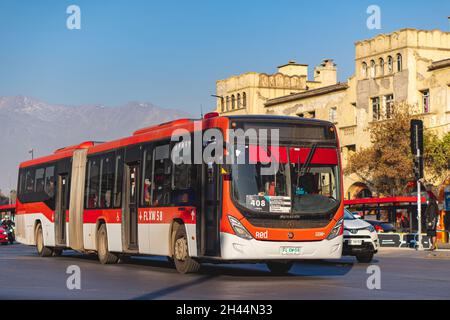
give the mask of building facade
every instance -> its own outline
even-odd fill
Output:
[[[217,82],[217,93],[218,97],[217,112],[224,114],[263,114],[299,116],[328,120],[336,124],[339,131],[344,168],[351,153],[370,145],[369,125],[375,121],[382,121],[389,118],[395,103],[403,102],[416,106],[424,120],[424,126],[440,135],[450,131],[450,33],[437,30],[402,29],[389,34],[381,34],[373,38],[355,42],[355,74],[344,83],[337,82],[336,66],[332,60],[327,59],[314,69],[314,80],[307,80],[307,66],[292,62],[278,68],[278,72],[273,75],[250,73],[239,76],[235,76]],[[371,195],[370,187],[361,182],[358,176],[350,175],[344,177],[345,198],[355,198]],[[236,103],[240,92],[241,104]],[[245,103],[242,102],[242,96],[245,92]]]

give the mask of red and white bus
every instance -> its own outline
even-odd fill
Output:
[[[267,116],[224,116],[209,114],[200,120],[182,119],[136,131],[132,136],[105,143],[87,142],[57,150],[51,155],[22,163],[19,172],[16,224],[16,236],[18,241],[28,245],[35,245],[40,256],[55,256],[67,249],[88,253],[96,252],[102,264],[116,263],[122,255],[156,255],[169,257],[181,273],[196,272],[202,262],[266,262],[269,269],[275,272],[288,272],[294,260],[340,258],[342,250],[343,216],[343,197],[339,145],[334,125],[329,122],[291,117]],[[209,138],[196,144],[196,137],[204,138],[204,134],[209,128],[224,133],[231,129],[279,130],[279,142],[264,148],[246,139],[242,150],[248,162],[241,164],[208,162],[176,164],[172,159],[172,153],[183,141],[172,141],[174,130],[182,130],[192,137],[190,158],[202,152],[216,142]],[[271,174],[261,174],[261,168],[270,166],[274,161],[277,165]]]

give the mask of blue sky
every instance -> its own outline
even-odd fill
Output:
[[[181,109],[198,116],[201,104],[205,110],[211,109],[216,101],[209,96],[215,93],[215,80],[249,71],[274,73],[277,66],[291,59],[310,65],[310,71],[325,58],[333,58],[338,65],[339,79],[343,81],[354,72],[354,42],[403,27],[449,30],[450,0],[356,1],[226,0],[152,1],[48,0],[44,1],[0,0],[0,95],[28,95],[48,102],[74,105],[89,104],[121,105],[129,101],[148,101],[160,106]],[[67,30],[66,25],[66,7],[76,3],[81,9],[81,30]],[[382,30],[370,30],[366,28],[367,8],[371,3],[381,7]]]

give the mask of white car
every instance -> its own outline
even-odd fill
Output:
[[[344,218],[344,236],[343,255],[356,256],[358,262],[367,263],[372,261],[374,254],[378,252],[379,244],[378,235],[373,226],[364,220],[355,218],[352,213],[345,209]]]

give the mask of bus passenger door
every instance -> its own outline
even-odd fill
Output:
[[[125,213],[124,217],[126,246],[129,250],[138,250],[138,208],[139,175],[139,164],[126,164],[126,194]]]
[[[68,174],[62,174],[57,176],[57,188],[55,218],[54,220],[55,224],[55,235],[56,245],[62,246],[66,245],[66,215],[68,208],[68,201],[69,187],[70,189]]]
[[[218,168],[218,164],[202,164],[201,185],[201,206],[199,223],[200,231],[200,255],[207,256],[220,256],[220,232],[219,228],[220,218],[220,212],[221,208],[219,200],[220,194]]]

